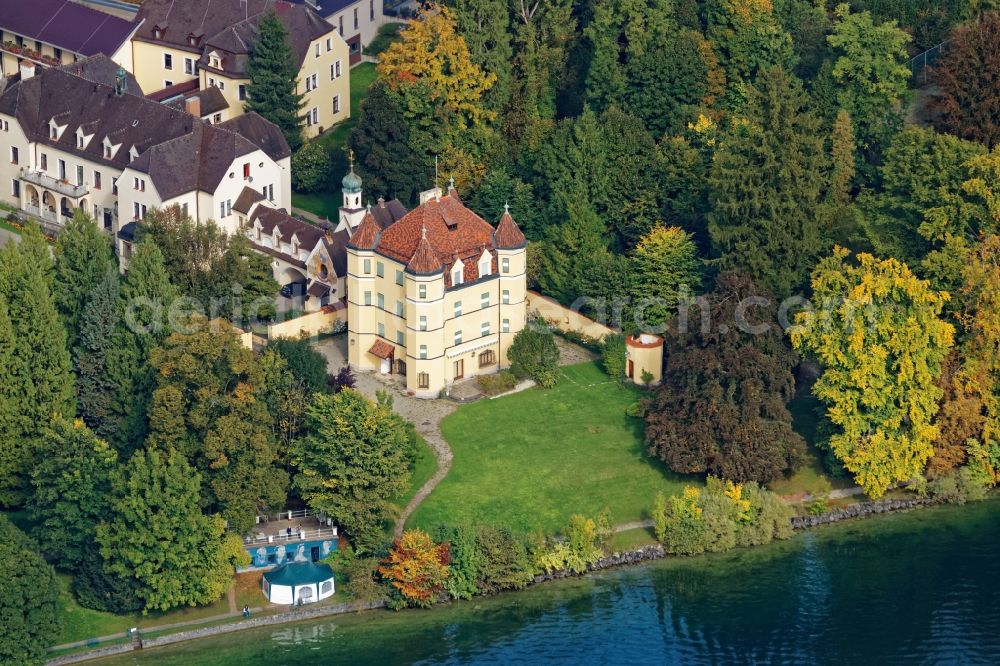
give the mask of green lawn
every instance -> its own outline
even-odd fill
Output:
[[[423,437],[417,434],[417,456],[411,469],[411,475],[406,490],[393,502],[402,509],[437,470],[437,461],[429,445]]]
[[[678,492],[685,483],[696,482],[674,475],[645,454],[641,421],[627,416],[624,409],[639,398],[638,390],[611,383],[595,362],[563,367],[558,385],[550,390],[533,389],[495,400],[484,400],[462,407],[442,422],[442,432],[454,451],[454,463],[448,475],[412,516],[409,525],[430,528],[441,523],[506,523],[516,530],[558,532],[573,513],[595,516],[603,507],[610,507],[615,524],[646,518],[657,491]]]
[[[392,43],[400,40],[399,32],[407,24],[396,22],[390,22],[384,24],[380,27],[376,36],[364,50],[366,56],[376,57],[386,50]]]
[[[319,216],[334,220],[338,220],[338,210],[341,204],[340,182],[347,169],[347,160],[344,150],[348,136],[360,117],[360,105],[376,77],[376,66],[371,63],[361,63],[350,70],[351,104],[350,110],[351,116],[317,139],[330,153],[333,166],[331,181],[327,191],[310,194],[293,193],[292,198],[293,206],[307,210]]]
[[[788,406],[793,418],[793,427],[807,442],[806,458],[802,466],[790,478],[769,484],[769,488],[780,495],[794,495],[805,492],[814,495],[822,495],[834,488],[850,487],[854,485],[853,479],[849,477],[833,477],[825,468],[823,462],[823,452],[816,447],[819,411],[822,405],[807,389],[802,389]]]

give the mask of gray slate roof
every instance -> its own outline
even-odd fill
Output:
[[[117,95],[113,83],[107,84],[108,63],[117,68],[106,56],[96,56],[69,66],[46,69],[26,80],[17,80],[0,92],[0,112],[15,117],[30,139],[120,170],[130,166],[149,175],[161,197],[165,200],[195,189],[214,191],[234,159],[260,148],[269,155],[286,155],[290,152],[279,129],[257,115],[237,123],[207,124],[185,112],[135,94]],[[76,129],[81,126],[93,137],[84,148],[77,147]],[[49,139],[49,122],[54,118],[57,124],[66,127],[59,139]],[[104,157],[104,137],[121,146],[111,158]],[[133,161],[129,153],[133,145],[138,153]]]

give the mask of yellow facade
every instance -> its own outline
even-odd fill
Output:
[[[296,91],[304,95],[302,112],[306,117],[303,135],[309,139],[350,117],[350,98],[349,47],[334,29],[330,32],[311,42],[298,76]],[[135,68],[133,73],[145,94],[160,90],[168,85],[198,79],[200,88],[205,89],[211,86],[219,88],[229,105],[223,120],[244,114],[244,99],[249,80],[242,77],[235,77],[221,68],[211,67],[212,52],[207,53],[209,66],[198,68],[196,64],[201,56],[201,50],[188,51],[176,47],[134,39],[132,45]]]
[[[648,385],[653,386],[658,385],[662,379],[664,340],[659,336],[648,334],[642,334],[635,336],[627,336],[626,341],[626,375],[635,383],[642,385],[647,384],[643,377],[644,373],[648,373],[649,380]]]
[[[456,381],[494,372],[509,365],[507,353],[514,336],[524,327],[526,318],[526,291],[525,250],[497,250],[499,274],[446,290],[444,272],[428,276],[406,273],[404,265],[375,252],[348,248],[348,285],[349,363],[359,370],[405,375],[407,390],[418,397],[436,397]],[[369,352],[379,339],[394,349],[392,360],[380,358]]]

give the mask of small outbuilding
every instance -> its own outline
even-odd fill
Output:
[[[634,383],[652,386],[658,385],[662,378],[664,346],[664,338],[650,334],[640,334],[626,336],[626,374]]]
[[[315,602],[332,596],[335,591],[333,571],[329,565],[321,563],[305,562],[292,562],[280,566],[263,574],[262,583],[263,593],[270,603],[290,605],[296,605]]]

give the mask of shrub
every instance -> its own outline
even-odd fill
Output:
[[[536,330],[535,326],[530,325],[517,333],[508,351],[508,358],[511,363],[511,372],[518,378],[531,378],[544,388],[549,388],[554,385],[558,374],[559,351],[550,332],[546,330]]]
[[[304,383],[309,392],[319,391],[323,389],[327,378],[327,364],[325,356],[311,345],[308,338],[293,339],[287,338],[279,338],[270,342],[268,347],[285,359],[288,369],[294,377]]]
[[[602,364],[605,371],[613,380],[624,383],[626,379],[626,353],[625,336],[620,334],[612,334],[605,337],[601,346],[601,352]]]
[[[477,377],[477,382],[485,394],[489,396],[495,396],[509,391],[515,388],[517,381],[516,377],[509,371],[503,371],[499,373],[491,375],[481,375]]]
[[[658,495],[653,513],[655,534],[669,552],[676,554],[693,554],[722,551],[738,546],[760,545],[776,539],[788,538],[792,531],[790,520],[793,511],[776,495],[754,483],[736,484],[709,476],[705,489],[687,486],[681,495],[664,499]]]
[[[449,575],[450,549],[447,543],[436,544],[428,534],[420,530],[408,530],[394,543],[387,557],[378,567],[378,571],[385,580],[390,583],[406,604],[424,607],[432,605],[443,590]]]
[[[806,504],[806,510],[808,514],[815,516],[825,514],[829,509],[829,501],[825,498],[818,498]]]
[[[292,186],[296,191],[306,193],[315,192],[323,189],[329,181],[331,170],[331,162],[329,154],[323,145],[318,142],[311,142],[306,144],[292,156]]]
[[[477,528],[475,538],[476,547],[479,555],[479,569],[475,584],[481,594],[493,594],[506,589],[521,589],[532,579],[531,563],[525,543],[510,531],[507,527],[484,525]]]
[[[0,599],[0,617],[3,630],[0,634],[0,664],[42,664],[45,660],[46,649],[54,643],[60,634],[59,595],[54,569],[37,554],[38,545],[10,523],[5,516],[0,515],[0,583],[4,592]]]
[[[939,502],[945,503],[964,504],[970,501],[977,501],[985,499],[987,494],[987,480],[984,474],[978,469],[967,465],[941,476],[927,484],[927,491],[933,499]]]

